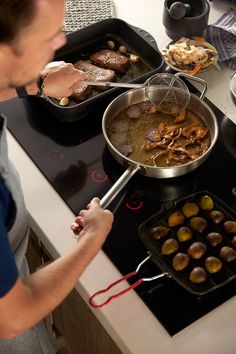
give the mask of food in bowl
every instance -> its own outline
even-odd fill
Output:
[[[191,75],[193,75],[199,72],[204,71],[214,66],[217,66],[218,53],[214,46],[207,42],[201,37],[195,37],[191,39],[183,37],[178,40],[178,41],[170,43],[167,47],[162,50],[163,55],[167,64],[172,68],[177,71],[183,71]]]

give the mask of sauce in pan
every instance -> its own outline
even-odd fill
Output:
[[[210,147],[210,138],[208,129],[202,119],[192,111],[187,109],[185,113],[185,118],[182,122],[176,123],[176,116],[158,111],[149,101],[144,101],[128,107],[120,112],[112,121],[107,128],[107,134],[113,146],[125,156],[134,161],[148,166],[169,167],[179,165],[193,161],[204,153]]]

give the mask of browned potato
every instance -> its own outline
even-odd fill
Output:
[[[211,246],[215,247],[216,246],[222,242],[223,240],[223,238],[221,234],[217,232],[212,232],[207,235],[207,240]]]
[[[227,262],[231,262],[235,260],[236,260],[236,251],[232,248],[228,246],[225,246],[221,248],[220,252],[220,256],[223,260]]]
[[[190,245],[190,246],[187,251],[187,253],[191,258],[195,259],[199,259],[205,254],[207,250],[207,246],[202,242],[198,242],[198,241]]]
[[[236,232],[236,221],[226,221],[223,226],[224,226],[224,229],[226,233],[231,234],[235,234]]]
[[[190,240],[192,238],[192,234],[193,234],[191,229],[186,226],[183,226],[179,229],[178,229],[177,233],[177,237],[180,242],[184,242]]]
[[[153,239],[158,240],[166,236],[167,236],[169,229],[165,226],[159,225],[161,226],[156,226],[152,228],[150,232]]]
[[[201,283],[205,281],[206,281],[207,277],[207,274],[205,270],[203,269],[205,268],[199,267],[194,267],[190,274],[189,279],[194,283]]]
[[[214,203],[211,197],[207,195],[205,195],[201,197],[199,201],[199,205],[202,210],[210,211],[211,210],[214,208]]]
[[[207,222],[204,218],[196,216],[190,219],[190,227],[195,231],[202,233],[205,229],[207,226]]]
[[[173,257],[172,264],[172,265],[175,270],[180,271],[184,269],[189,265],[190,261],[190,259],[188,255],[184,253],[178,253]]]
[[[225,216],[221,211],[217,210],[212,210],[209,214],[210,219],[216,224],[219,224],[225,220]]]
[[[232,239],[231,244],[232,242],[233,247],[235,247],[236,249],[236,234]]]
[[[177,241],[178,240],[172,239],[174,238],[169,238],[171,239],[168,239],[164,242],[162,246],[162,251],[160,252],[164,255],[169,255],[177,251],[179,247],[179,245]]]
[[[183,207],[182,209],[184,216],[188,218],[194,216],[196,216],[198,214],[199,210],[199,208],[197,204],[192,202],[186,202]]]
[[[177,211],[169,215],[168,219],[168,223],[169,227],[173,227],[183,224],[185,219],[183,214],[181,212]]]
[[[219,258],[211,256],[209,257],[207,257],[205,261],[205,267],[209,273],[214,274],[212,273],[216,273],[220,271],[222,267],[222,262]]]

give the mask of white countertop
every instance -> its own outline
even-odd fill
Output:
[[[172,338],[133,291],[117,299],[101,310],[92,310],[101,322],[123,353],[144,354],[190,354],[236,354],[236,327],[235,323],[236,303],[236,297],[232,298]],[[74,218],[73,214],[9,132],[8,139],[10,157],[20,174],[27,205],[31,216],[33,227],[42,241],[54,257],[65,254],[76,242],[70,231],[70,225]],[[170,41],[165,32],[161,22],[164,0],[114,0],[116,11],[116,17],[121,18],[131,24],[144,29],[152,34],[161,48]],[[89,295],[103,288],[122,276],[101,250],[82,276],[76,288],[87,302]],[[213,102],[228,116],[236,123],[236,111],[229,96],[228,85],[231,71],[223,67],[220,73],[215,69],[200,75],[208,82],[209,90],[206,96]],[[214,22],[227,8],[230,4],[226,2],[222,3],[218,0],[211,2],[210,23]]]

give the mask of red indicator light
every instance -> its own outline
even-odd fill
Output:
[[[143,205],[143,200],[142,202],[139,198],[135,197],[131,197],[131,199],[130,197],[126,203],[126,207],[131,210],[134,211],[141,209]]]
[[[92,170],[91,176],[93,181],[101,183],[103,182],[107,182],[109,180],[107,175],[103,172],[97,171],[99,170],[94,170],[93,172]]]

